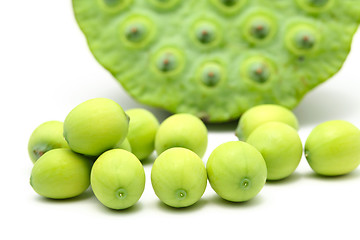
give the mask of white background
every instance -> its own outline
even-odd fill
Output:
[[[360,193],[360,168],[345,176],[334,178],[323,178],[313,174],[304,157],[295,173],[287,180],[267,184],[256,198],[246,203],[235,204],[221,200],[209,185],[202,199],[192,207],[184,209],[172,209],[159,202],[152,189],[150,179],[152,161],[144,163],[147,182],[143,196],[135,206],[125,211],[113,211],[102,206],[89,190],[79,197],[63,201],[48,200],[37,195],[29,184],[29,180],[32,164],[27,154],[27,142],[31,133],[40,123],[50,120],[64,120],[65,116],[76,105],[93,97],[105,97],[115,100],[126,109],[143,106],[131,99],[114,79],[95,60],[88,49],[85,39],[74,19],[70,1],[49,0],[22,1],[0,1],[0,109],[1,113],[0,136],[1,155],[0,176],[0,239],[105,239],[164,238],[173,239],[216,238],[247,239],[264,238],[277,239],[318,238],[359,239]],[[301,126],[299,133],[303,142],[315,125],[328,120],[339,119],[348,120],[360,128],[360,31],[354,38],[352,51],[341,71],[334,77],[308,94],[295,110]],[[224,142],[235,140],[234,131],[236,123],[213,126],[209,126],[209,143],[204,162],[215,147]],[[160,110],[147,107],[162,121],[169,114]]]

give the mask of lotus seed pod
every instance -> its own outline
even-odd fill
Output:
[[[92,161],[83,156],[72,151],[66,148],[57,148],[59,149],[54,149],[47,152],[36,161],[32,169],[30,180],[30,184],[34,190],[36,192],[40,195],[48,198],[59,199],[63,199],[75,197],[81,194],[89,187],[90,181],[90,174],[92,163]]]
[[[122,149],[127,151],[132,152],[132,149],[129,141],[128,138],[125,138],[125,140],[119,142],[115,145],[114,149]]]
[[[159,155],[166,150],[175,147],[179,147],[186,148],[196,153],[201,158],[203,157],[206,151],[208,140],[207,129],[203,122],[198,118],[190,114],[174,114],[162,122],[156,134],[155,139],[155,149],[158,155]]]
[[[292,127],[296,130],[298,129],[298,121],[295,115],[289,110],[281,106],[275,105],[265,104],[267,105],[262,105],[256,106],[250,109],[243,114],[239,121],[236,131],[236,136],[241,140],[245,140],[250,136],[251,132],[261,125],[265,123],[272,122],[281,122],[286,124]]]
[[[324,122],[313,129],[307,139],[305,145],[305,156],[311,168],[318,174],[328,176],[335,176],[349,173],[358,167],[360,163],[360,130],[352,124],[346,121],[340,120],[334,120],[332,121]]]
[[[48,151],[58,148],[69,148],[69,147],[63,136],[63,123],[59,121],[47,121],[38,126],[32,133],[29,140],[28,145],[28,153],[31,160],[34,163],[44,154]]]
[[[113,148],[117,143],[121,142],[126,138],[128,130],[128,118],[119,104],[112,100],[104,98],[94,98],[84,102],[75,107],[67,116],[64,122],[64,136],[70,147],[74,151],[85,155],[94,156],[98,156],[105,151]]]
[[[123,149],[112,149],[102,154],[95,162],[91,171],[91,185],[96,198],[105,206],[112,209],[125,209],[130,207],[137,203],[143,193],[145,186],[145,172],[142,165],[135,155]]]
[[[234,141],[222,144],[215,149],[211,154],[207,162],[206,167],[208,178],[211,186],[220,197],[226,200],[234,202],[240,202],[247,201],[255,197],[261,190],[265,184],[267,175],[266,163],[260,152],[254,147],[247,143],[239,141]]]
[[[151,182],[155,193],[161,201],[169,206],[177,208],[190,206],[197,202],[203,196],[207,183],[207,178],[205,166],[204,164],[197,154],[187,149],[175,147],[164,151],[154,162],[151,172]]]
[[[155,140],[155,136],[157,131],[159,127],[159,122],[153,114],[147,110],[143,109],[131,109],[126,111],[127,116],[128,115],[130,120],[129,125],[129,129],[127,138],[128,138],[132,149],[132,153],[138,158],[142,160],[150,156],[154,150]]]
[[[87,40],[89,47],[95,58],[122,86],[133,98],[142,103],[165,109],[172,113],[187,113],[197,116],[207,122],[225,122],[237,119],[251,107],[264,104],[274,104],[283,106],[289,109],[295,108],[307,93],[330,78],[340,70],[350,51],[353,37],[360,23],[360,0],[286,0],[281,1],[257,0],[203,0],[191,1],[169,0],[146,0],[142,1],[126,0],[72,0],[75,17]]]
[[[262,155],[266,163],[267,169],[267,180],[278,180],[283,179],[291,175],[295,171],[299,164],[302,156],[303,149],[301,140],[296,130],[285,123],[277,122],[269,122],[257,127],[250,135],[247,140],[247,142],[256,148]]]

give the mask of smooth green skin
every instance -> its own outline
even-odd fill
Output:
[[[149,157],[154,150],[155,140],[155,136],[157,131],[159,127],[159,122],[156,118],[150,111],[143,109],[131,109],[126,111],[126,113],[129,117],[130,121],[129,122],[129,129],[127,138],[128,138],[133,152],[135,156],[141,160],[145,159],[145,158]]]
[[[233,202],[242,202],[247,201],[255,197],[261,190],[265,184],[267,176],[266,164],[264,159],[261,154],[256,148],[245,142],[237,141],[233,141],[231,142],[223,143],[212,152],[207,162],[206,168],[209,181],[212,188],[221,198]]]
[[[32,133],[29,139],[28,144],[28,153],[31,160],[34,164],[44,153],[53,149],[60,148],[69,148],[69,147],[63,136],[63,122],[57,121],[47,121],[38,126]]]
[[[293,112],[284,107],[278,105],[268,104],[259,105],[249,109],[242,115],[239,121],[235,132],[237,137],[241,140],[245,141],[249,136],[251,132],[261,125],[265,123],[272,122],[281,122],[287,124],[297,130],[298,130],[298,121],[296,117]]]
[[[181,147],[186,148],[198,154],[201,159],[206,151],[208,140],[207,129],[204,123],[198,118],[190,114],[174,114],[161,123],[156,135],[155,140],[155,149],[158,155],[159,155],[166,150],[175,147]]]
[[[132,152],[132,149],[129,141],[128,138],[124,138],[126,139],[116,144],[114,148],[117,149],[115,148],[123,149],[127,151]]]
[[[128,130],[128,118],[119,104],[112,100],[105,98],[95,98],[86,101],[76,106],[67,116],[64,122],[64,136],[70,147],[74,151],[85,155],[94,156],[98,156],[107,150],[113,148],[118,142],[122,142],[126,138]]]
[[[291,175],[295,171],[299,164],[302,156],[303,149],[301,140],[296,130],[288,125],[280,122],[270,122],[262,125],[255,129],[250,135],[246,142],[255,147],[262,155],[266,163],[267,169],[267,180],[278,180],[283,179]]]
[[[75,17],[87,40],[89,48],[98,62],[111,73],[130,95],[140,102],[165,109],[173,113],[190,113],[210,122],[224,122],[237,119],[248,109],[256,105],[269,103],[282,105],[290,109],[294,108],[309,91],[327,80],[340,70],[351,48],[352,38],[360,23],[360,0],[332,0],[324,6],[317,0],[315,4],[308,0],[240,0],[230,4],[220,0],[172,1],[148,0],[139,1],[131,0],[119,1],[120,5],[106,7],[103,0],[72,0]],[[125,23],[135,18],[146,19],[145,37],[138,41],[132,41],[126,38]],[[159,52],[168,47],[176,49],[177,56],[173,71],[159,71],[157,63]],[[317,37],[313,47],[303,48],[296,44],[293,31],[306,24]],[[208,63],[220,65],[221,79],[214,87],[211,81],[203,81],[203,66]],[[249,31],[258,18],[267,20],[269,34],[264,38],[258,37]],[[197,23],[215,26],[210,34],[217,37],[209,42],[201,42],[198,38]],[[271,66],[265,72],[265,78],[261,78],[251,73],[251,67],[247,63],[254,57],[261,60],[257,63]]]
[[[141,163],[134,154],[122,149],[113,149],[101,154],[94,164],[91,173],[91,183],[92,189],[97,199],[106,207],[117,210],[129,208],[138,202],[145,188],[145,172]]]
[[[151,182],[155,193],[162,202],[169,206],[177,208],[187,207],[193,205],[201,198],[205,191],[207,183],[207,176],[205,166],[204,164],[198,155],[188,149],[176,147],[177,148],[172,148],[165,151],[156,159],[151,170]]]
[[[357,168],[360,163],[360,130],[352,124],[346,121],[340,120],[333,120],[320,124],[314,128],[308,137],[305,144],[305,156],[311,168],[318,174],[328,176],[335,176],[347,174]]]
[[[48,198],[57,199],[65,199],[75,197],[81,194],[89,187],[90,181],[90,174],[92,163],[92,161],[82,155],[76,153],[67,148],[57,148],[59,149],[54,149],[47,152],[36,161],[32,169],[30,180],[30,184],[34,190],[36,192],[40,195]]]

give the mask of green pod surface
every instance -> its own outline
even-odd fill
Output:
[[[295,171],[299,164],[302,156],[303,149],[301,140],[296,130],[288,125],[280,122],[269,122],[257,127],[250,135],[247,140],[247,142],[256,148],[262,155],[266,163],[267,169],[267,180],[278,180],[283,179],[291,175]]]
[[[190,113],[210,122],[223,122],[236,119],[249,108],[262,104],[277,104],[292,109],[298,104],[305,94],[334,75],[342,66],[350,50],[353,36],[360,22],[360,0],[240,0],[236,1],[222,0],[203,0],[191,1],[169,0],[165,1],[155,0],[72,0],[75,17],[87,40],[90,50],[101,65],[109,71],[131,96],[142,103],[166,109],[173,113]]]
[[[78,196],[88,188],[90,183],[90,173],[92,165],[92,161],[89,159],[66,148],[57,148],[59,149],[54,149],[47,152],[36,161],[32,169],[30,180],[30,184],[34,190],[36,192],[40,195],[48,198],[59,199],[64,199]]]
[[[142,165],[135,155],[123,149],[113,149],[101,154],[94,164],[91,173],[91,185],[96,198],[106,207],[117,210],[129,208],[139,201],[145,187],[145,172]]]
[[[187,207],[197,202],[203,196],[207,183],[207,178],[205,166],[204,164],[197,154],[187,149],[175,147],[164,151],[154,162],[151,172],[151,182],[155,193],[161,201],[169,206],[177,208]]]
[[[234,141],[222,144],[215,149],[211,154],[207,162],[206,167],[208,178],[211,186],[220,197],[226,200],[234,202],[240,202],[247,201],[255,197],[261,190],[265,184],[267,175],[266,163],[260,152],[254,147],[247,143],[239,141]]]
[[[314,128],[308,137],[305,144],[305,156],[311,168],[318,174],[328,176],[335,176],[349,173],[358,167],[360,163],[360,130],[352,124],[346,121],[340,120],[333,120],[320,124]]]

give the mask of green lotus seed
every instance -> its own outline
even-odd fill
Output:
[[[259,105],[252,108],[246,111],[242,116],[239,121],[236,131],[236,136],[241,140],[246,140],[253,130],[265,123],[270,122],[281,122],[287,124],[292,127],[296,130],[298,129],[298,121],[295,115],[289,110],[283,107],[278,105],[268,104]]]
[[[132,149],[129,141],[128,138],[125,138],[125,140],[119,142],[115,145],[114,149],[118,149],[116,148],[122,149],[127,151],[132,152]]]
[[[206,168],[209,181],[211,186],[220,197],[226,200],[234,202],[240,202],[247,201],[255,197],[265,185],[267,174],[266,164],[260,152],[254,147],[247,143],[239,141],[235,141],[222,144],[215,149],[211,154],[207,162]]]
[[[198,118],[190,114],[174,114],[162,122],[156,134],[155,141],[155,149],[158,155],[159,155],[166,150],[175,147],[181,147],[186,148],[196,153],[199,157],[203,157],[205,153],[207,146],[208,138],[207,133],[207,129],[203,122]]]
[[[128,138],[132,149],[132,153],[138,158],[142,160],[150,156],[150,155],[154,150],[155,140],[155,136],[157,131],[159,127],[159,123],[155,116],[149,111],[144,109],[131,109],[126,111],[126,113],[130,118],[128,135],[127,138]]]
[[[94,98],[84,102],[75,107],[67,116],[64,122],[64,136],[70,147],[74,151],[85,155],[94,156],[98,156],[105,151],[113,148],[118,143],[125,139],[128,131],[128,118],[119,104],[112,100],[104,98]]]
[[[302,156],[303,149],[301,140],[296,130],[285,123],[279,122],[270,122],[261,125],[254,130],[247,139],[247,142],[256,148],[262,155],[266,163],[267,169],[267,180],[278,180],[283,179],[291,175],[295,171],[299,164]]]
[[[203,196],[207,183],[207,178],[205,166],[204,164],[198,155],[187,149],[183,148],[172,148],[163,152],[154,162],[151,172],[151,182],[155,193],[161,201],[170,206],[178,208],[183,207],[187,207],[197,202]]]
[[[36,128],[32,133],[29,140],[28,145],[28,153],[31,160],[34,163],[44,154],[48,151],[58,148],[69,148],[69,147],[63,136],[63,123],[59,121],[49,121],[44,123],[43,123]]]
[[[31,172],[30,183],[35,192],[44,197],[56,199],[63,199],[75,197],[81,194],[89,187],[90,181],[90,172],[92,163],[89,159],[66,148],[57,148],[59,149],[54,149],[47,152],[36,161]]]
[[[340,120],[334,120],[332,121],[324,122],[313,129],[307,139],[305,145],[305,156],[311,168],[318,174],[329,176],[335,176],[349,173],[358,167],[360,163],[360,130],[352,124],[346,121]]]
[[[114,209],[125,209],[131,207],[140,199],[145,187],[145,172],[143,166],[134,154],[122,149],[112,149],[102,154],[95,162],[91,171],[91,185],[96,198],[106,207]]]

